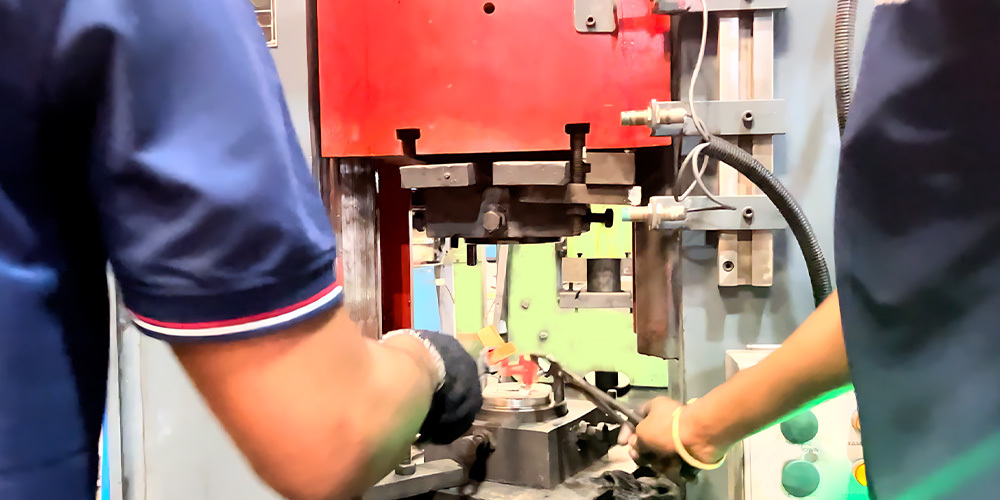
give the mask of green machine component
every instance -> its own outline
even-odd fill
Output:
[[[621,372],[628,376],[633,385],[647,387],[667,387],[667,360],[638,354],[631,308],[569,308],[560,306],[559,295],[563,290],[557,244],[513,245],[509,253],[507,296],[507,321],[508,339],[517,346],[519,351],[547,354],[558,360],[569,370],[582,374],[594,371]],[[629,259],[632,251],[632,227],[621,223],[609,228],[594,224],[588,233],[566,240],[566,257],[584,259]],[[615,220],[620,220],[620,209],[616,207],[593,207],[594,211],[609,209],[615,211]]]

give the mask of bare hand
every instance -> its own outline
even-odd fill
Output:
[[[679,463],[678,457],[673,438],[673,416],[675,411],[683,405],[664,396],[648,402],[639,413],[643,418],[634,433],[625,427],[619,435],[619,444],[630,446],[630,456],[638,463]],[[726,450],[719,450],[697,432],[700,427],[696,419],[685,410],[681,413],[679,427],[681,443],[693,457],[707,463],[714,463],[721,459]]]

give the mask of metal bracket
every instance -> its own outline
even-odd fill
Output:
[[[575,0],[574,5],[574,24],[577,31],[581,33],[614,33],[617,29],[617,23],[616,0]]]
[[[671,196],[651,197],[649,205],[653,210],[682,206],[688,210],[686,220],[678,221],[663,220],[658,224],[657,229],[675,229],[682,228],[690,230],[703,231],[773,230],[787,229],[787,223],[773,203],[766,196],[760,195],[752,196],[724,196],[716,197],[722,202],[738,209],[734,211],[722,209],[707,210],[718,206],[705,196],[691,197],[681,203],[677,203]]]
[[[476,175],[474,165],[470,163],[459,163],[455,164],[419,165],[404,166],[399,168],[401,180],[401,186],[405,189],[419,189],[445,187],[467,187],[476,184]]]
[[[561,308],[580,309],[610,309],[614,308],[625,309],[629,309],[633,307],[632,293],[628,291],[618,292],[561,291],[559,295],[559,305]]]
[[[787,8],[789,0],[712,0],[708,6],[709,12],[732,11],[769,10],[778,10]],[[653,13],[661,14],[701,13],[702,9],[701,3],[694,0],[655,0]],[[690,5],[696,2],[700,5]]]
[[[774,135],[783,134],[787,132],[785,104],[785,100],[741,100],[739,101],[696,101],[694,105],[700,118],[706,125],[710,133],[721,136],[746,135]],[[653,131],[652,135],[658,137],[685,135],[697,135],[698,133],[690,119],[685,119],[683,124],[651,124]],[[655,116],[667,114],[672,110],[681,109],[690,114],[690,106],[685,102],[661,102],[653,101]]]

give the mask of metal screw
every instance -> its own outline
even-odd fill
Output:
[[[744,126],[749,129],[753,127],[754,121],[754,117],[752,112],[748,110],[749,111],[745,111],[742,117],[742,121]]]
[[[594,17],[591,16],[586,19],[586,24],[588,27],[592,27],[596,26],[596,21]]]
[[[405,476],[414,475],[416,467],[413,463],[406,463],[404,464],[400,464],[396,466],[394,472],[398,475]]]
[[[530,303],[529,301],[525,300],[521,302],[520,307],[524,310],[525,310],[529,309]]]
[[[451,174],[446,172],[443,176],[445,179],[449,179],[451,178]]]
[[[723,270],[726,272],[731,272],[734,270],[735,266],[734,262],[730,261],[724,261],[722,265]]]
[[[747,222],[751,222],[754,216],[754,211],[751,207],[747,207],[745,208],[744,208],[742,213],[743,217]]]
[[[504,217],[502,213],[496,210],[490,210],[483,214],[483,220],[482,224],[484,229],[490,232],[498,231],[504,224]]]
[[[546,341],[549,337],[549,333],[546,331],[541,331],[538,335],[538,339],[541,341]]]

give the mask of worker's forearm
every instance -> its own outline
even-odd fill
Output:
[[[776,350],[754,366],[741,371],[728,381],[687,407],[682,413],[681,426],[692,425],[694,431],[721,452],[733,444],[773,423],[785,415],[827,392],[839,389],[849,383],[850,377],[842,330],[838,298],[835,292]]]
[[[285,332],[236,342],[174,345],[175,352],[221,422],[250,461],[259,475],[282,495],[293,500],[323,500],[356,497],[392,469],[412,443],[429,408],[434,387],[433,364],[426,349],[417,339],[393,338],[382,344],[364,339],[343,308],[331,316],[306,321]]]

